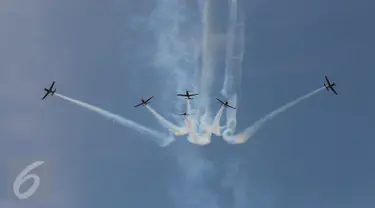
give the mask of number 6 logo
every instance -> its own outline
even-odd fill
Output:
[[[31,174],[27,175],[29,172],[36,168],[44,163],[44,161],[37,161],[32,164],[26,167],[16,178],[16,179],[13,184],[13,191],[16,196],[20,199],[26,199],[32,196],[40,185],[40,180],[39,176],[35,174]],[[20,193],[19,190],[21,185],[29,179],[33,179],[34,180],[32,185],[28,190],[23,193]]]

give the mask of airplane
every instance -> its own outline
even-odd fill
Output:
[[[149,104],[150,100],[155,96],[151,96],[151,97],[146,100],[146,101],[142,99],[144,98],[141,98],[142,103],[141,101],[141,103],[134,106],[134,107],[145,106],[148,104]]]
[[[198,95],[198,93],[196,93],[190,94],[188,90],[186,90],[186,94],[177,94],[177,96],[187,97],[185,98],[188,99],[194,99],[191,97]]]
[[[327,83],[324,84],[324,85],[328,92],[330,90],[337,95],[338,95],[338,94],[333,87],[333,86],[337,85],[333,82],[331,83],[326,75],[325,78]]]
[[[184,116],[191,115],[189,114],[185,112],[185,113],[178,114],[178,115],[182,115]]]
[[[228,101],[224,102],[217,98],[216,99],[226,107],[232,108],[233,109],[237,109],[233,107],[228,104]]]
[[[49,89],[45,88],[44,87],[44,91],[46,91],[46,93],[43,97],[42,100],[44,100],[51,92],[51,96],[53,96],[56,91],[56,89],[53,90],[53,87],[55,83],[55,81],[53,81]]]

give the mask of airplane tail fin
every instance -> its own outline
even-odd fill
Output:
[[[329,90],[326,84],[324,84],[325,87],[328,92]]]
[[[51,92],[52,97],[56,91],[56,88],[55,90]]]

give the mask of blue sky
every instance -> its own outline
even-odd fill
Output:
[[[0,87],[2,102],[0,164],[0,208],[89,207],[184,207],[235,208],[334,207],[349,208],[374,206],[375,170],[372,165],[373,147],[374,100],[370,91],[374,76],[372,56],[374,46],[372,22],[375,3],[364,0],[354,2],[333,0],[301,1],[288,0],[242,1],[241,9],[246,12],[245,48],[238,94],[237,132],[241,131],[269,112],[293,100],[322,86],[326,75],[336,82],[339,97],[325,91],[315,95],[270,121],[245,144],[234,146],[213,135],[212,143],[206,146],[198,146],[188,143],[185,137],[176,137],[176,141],[166,147],[159,147],[151,138],[112,122],[94,113],[53,96],[41,102],[42,89],[56,79],[57,92],[103,108],[154,129],[165,131],[146,109],[134,109],[140,98],[155,95],[152,107],[172,121],[171,113],[180,113],[182,103],[173,95],[180,90],[197,88],[191,81],[200,76],[194,73],[199,62],[185,61],[192,59],[201,35],[201,5],[195,1],[167,0],[122,1],[118,0],[44,1],[23,2],[12,0],[5,0],[0,3],[0,23],[3,29],[0,35],[0,64],[2,72]],[[220,97],[225,61],[225,44],[222,38],[228,24],[228,1],[221,0],[212,3],[211,18],[216,44],[220,45],[215,50],[215,79],[212,95]],[[33,196],[26,200],[18,200],[13,193],[13,183],[17,175],[28,165],[39,159],[46,162],[34,171],[41,179],[40,187]],[[212,111],[219,110],[219,104],[212,101]],[[166,42],[160,41],[163,35],[169,38]],[[174,42],[172,50],[166,46]],[[180,27],[180,31],[175,32],[176,25]]]

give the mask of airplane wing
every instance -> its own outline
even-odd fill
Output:
[[[133,107],[138,107],[144,104],[142,103],[136,105]]]
[[[325,76],[326,81],[328,84],[329,86],[330,84],[330,82],[327,76]]]
[[[55,83],[55,82],[54,80],[50,87],[50,90],[52,90]]]
[[[151,100],[154,96],[152,96],[144,102],[146,102],[146,103]]]
[[[181,96],[186,97],[188,95],[184,94],[177,94],[177,96]]]
[[[189,96],[195,96],[199,94],[197,93],[192,93],[194,94],[189,94]]]
[[[229,107],[233,109],[237,109],[236,108],[229,105],[226,106]]]
[[[218,101],[224,105],[225,103],[219,99],[217,98],[216,98]]]
[[[332,90],[337,96],[338,94],[333,87],[330,87],[331,91]]]
[[[48,96],[49,92],[47,91],[45,95],[43,96],[42,100],[43,100]]]

